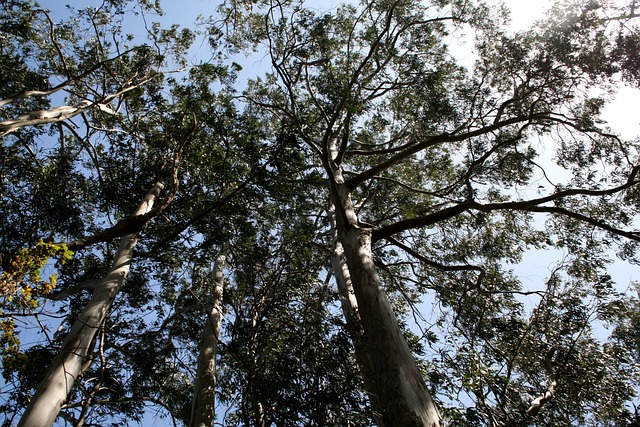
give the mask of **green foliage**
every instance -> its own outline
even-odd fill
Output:
[[[9,259],[3,260],[3,270],[0,276],[0,336],[0,351],[2,355],[3,369],[3,378],[8,379],[14,371],[19,370],[27,363],[27,355],[21,351],[19,336],[16,334],[14,316],[26,312],[30,312],[39,306],[39,299],[46,296],[56,287],[57,273],[52,273],[46,280],[41,277],[43,268],[53,259],[62,264],[72,259],[73,254],[64,243],[60,245],[41,241],[35,247],[22,249],[15,253],[10,255]]]
[[[33,307],[34,302],[33,297],[49,293],[56,285],[56,274],[51,275],[46,281],[41,278],[41,272],[44,265],[52,258],[57,258],[63,264],[72,258],[73,252],[69,250],[65,244],[58,245],[51,242],[45,242],[41,240],[35,247],[22,249],[3,262],[3,271],[0,277],[0,294],[6,303],[12,303],[21,308]]]
[[[4,261],[0,284],[0,339],[7,396],[1,408],[9,426],[21,412],[71,324],[90,296],[89,288],[76,286],[107,273],[119,236],[108,233],[119,220],[126,222],[153,181],[163,178],[162,212],[143,229],[127,282],[97,336],[91,364],[68,399],[63,415],[73,424],[122,425],[141,420],[148,403],[177,423],[188,424],[193,378],[206,306],[211,300],[202,279],[216,253],[227,255],[223,327],[219,346],[217,396],[227,411],[215,420],[226,425],[328,426],[373,425],[367,393],[340,310],[330,260],[335,220],[327,207],[354,204],[355,226],[372,229],[373,260],[409,344],[450,426],[635,425],[640,345],[637,295],[621,290],[609,273],[614,253],[637,264],[639,144],[617,138],[602,120],[608,92],[619,78],[637,84],[639,30],[627,9],[606,1],[559,1],[546,21],[513,35],[502,27],[503,13],[476,1],[374,1],[343,5],[327,12],[298,2],[234,1],[221,5],[218,16],[201,18],[198,28],[152,22],[160,2],[116,0],[52,15],[29,1],[9,0],[0,13],[0,99],[9,99],[26,91],[59,88],[55,95],[19,97],[3,106],[0,120],[88,100],[105,105],[62,122],[22,128],[4,137],[0,146],[0,250]],[[51,341],[22,346],[12,312],[28,315],[55,286],[70,297],[47,306]],[[476,64],[466,70],[447,46],[462,31],[475,33]],[[523,263],[542,253],[558,253],[558,261],[533,284],[521,277]],[[248,81],[242,73],[245,51],[270,70]],[[104,232],[106,237],[73,255],[63,243]],[[555,383],[557,388],[537,412],[529,407]],[[59,273],[43,278],[45,263],[59,259]],[[194,65],[191,48],[212,48]],[[334,182],[338,171],[347,182]]]
[[[241,240],[232,248],[234,272],[226,291],[225,302],[230,309],[224,332],[228,344],[221,348],[220,371],[221,398],[228,404],[238,401],[247,402],[228,412],[224,421],[231,425],[244,425],[250,420],[257,422],[261,419],[284,426],[314,425],[322,421],[327,425],[370,425],[366,402],[361,391],[350,344],[340,316],[336,314],[337,295],[316,279],[320,266],[315,260],[321,259],[316,251],[307,246],[315,231],[303,223],[297,223],[294,212],[287,227],[296,233],[283,231],[278,238],[267,237],[250,228],[246,230],[245,240]]]

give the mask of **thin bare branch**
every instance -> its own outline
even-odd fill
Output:
[[[21,99],[32,97],[42,97],[51,95],[63,89],[73,83],[80,80],[109,63],[118,60],[123,56],[133,51],[146,48],[146,45],[129,49],[117,56],[98,62],[85,71],[64,81],[50,89],[46,90],[26,90],[4,99],[0,100],[0,108]]]

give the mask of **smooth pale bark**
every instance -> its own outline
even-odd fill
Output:
[[[352,284],[365,343],[367,357],[363,362],[363,371],[371,370],[370,379],[365,383],[376,417],[381,419],[383,425],[398,427],[439,427],[443,424],[437,407],[427,388],[421,373],[399,325],[393,309],[380,280],[372,258],[372,250],[371,229],[361,227],[351,199],[351,193],[345,182],[341,166],[335,163],[338,159],[338,128],[334,137],[329,141],[328,149],[331,178],[330,183],[330,193],[335,212],[335,223],[336,241],[342,245],[344,259],[348,268],[348,275]],[[334,263],[334,272],[345,277],[347,272],[343,267]],[[370,368],[364,365],[370,363]]]
[[[442,425],[438,410],[430,394],[400,327],[390,302],[383,288],[372,259],[371,240],[371,230],[351,227],[338,232],[343,244],[360,316],[373,369],[373,379],[379,391],[379,398],[382,404],[381,416],[385,425],[401,427],[438,427]]]
[[[558,376],[556,371],[553,366],[553,357],[555,353],[555,349],[551,349],[547,354],[545,358],[545,368],[550,378],[550,383],[548,389],[540,396],[533,400],[526,413],[534,417],[538,414],[544,405],[554,397],[558,386]]]
[[[332,263],[342,308],[346,321],[347,329],[354,345],[355,355],[361,367],[364,385],[366,391],[371,402],[374,420],[378,427],[385,427],[384,421],[380,412],[383,408],[380,398],[380,392],[374,379],[374,371],[372,363],[368,353],[364,332],[362,328],[357,302],[351,281],[348,267],[344,258],[344,250],[340,241],[335,241],[332,256]]]
[[[533,400],[530,406],[527,411],[527,414],[534,416],[538,414],[544,405],[553,398],[557,389],[558,384],[556,380],[553,380],[550,385],[547,391],[542,395]]]
[[[106,103],[94,103],[90,101],[82,101],[78,106],[60,106],[45,110],[40,110],[19,116],[13,119],[0,122],[0,138],[5,136],[10,133],[25,127],[58,122],[74,117],[92,108],[98,109],[109,114],[116,114]]]
[[[137,242],[136,234],[129,234],[122,238],[111,270],[100,282],[95,288],[92,297],[66,337],[58,355],[49,370],[44,380],[40,383],[36,392],[21,418],[18,427],[47,427],[52,426],[61,409],[65,403],[68,394],[78,379],[91,362],[90,355],[94,346],[94,337],[106,318],[113,301],[121,288],[130,268],[133,255],[133,250]],[[143,215],[151,211],[153,205],[164,185],[160,182],[156,182],[136,211],[135,215]]]
[[[337,287],[343,313],[345,317],[347,330],[354,345],[354,351],[361,370],[365,390],[370,400],[375,423],[379,427],[385,427],[380,411],[383,407],[380,401],[380,394],[373,376],[374,372],[367,348],[357,303],[348,267],[344,255],[344,249],[337,236],[335,216],[335,209],[332,205],[329,210],[329,215],[332,221],[333,249],[331,256],[332,266],[336,280]]]
[[[207,319],[203,332],[199,354],[197,371],[194,383],[194,394],[193,398],[190,427],[210,427],[214,426],[215,409],[216,363],[217,348],[222,316],[222,302],[224,287],[223,269],[225,261],[225,257],[221,255],[216,260],[214,266],[212,289],[212,301],[207,307]]]

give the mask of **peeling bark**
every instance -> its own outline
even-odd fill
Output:
[[[54,361],[43,381],[39,384],[38,388],[21,418],[18,427],[47,427],[52,426],[75,383],[91,362],[91,353],[94,346],[94,339],[98,330],[105,320],[113,301],[123,285],[133,257],[133,250],[137,242],[137,234],[128,234],[122,238],[111,270],[100,282],[95,288],[92,297],[66,337],[58,355]],[[151,210],[164,185],[160,182],[156,182],[136,211],[136,215],[144,215]]]
[[[213,427],[215,418],[215,387],[217,383],[216,374],[216,359],[219,334],[222,318],[222,302],[224,287],[223,267],[225,262],[225,257],[221,255],[216,260],[214,266],[212,289],[212,301],[207,307],[207,317],[201,341],[197,371],[194,383],[194,393],[190,423],[190,427]]]

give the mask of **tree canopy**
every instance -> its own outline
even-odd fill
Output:
[[[519,32],[508,29],[508,10],[477,0],[362,0],[327,9],[300,0],[227,1],[201,15],[197,23],[173,23],[158,1],[102,0],[80,8],[21,0],[10,0],[0,7],[0,238],[0,353],[2,357],[1,425],[134,426],[155,412],[169,425],[203,426],[621,426],[639,425],[640,295],[633,271],[639,262],[640,140],[626,140],[602,115],[620,88],[639,86],[640,29],[635,1],[557,0],[542,20]],[[616,281],[613,264],[628,267],[631,282]],[[543,273],[531,273],[533,258],[550,260]],[[475,61],[467,65],[456,46],[464,41]]]

